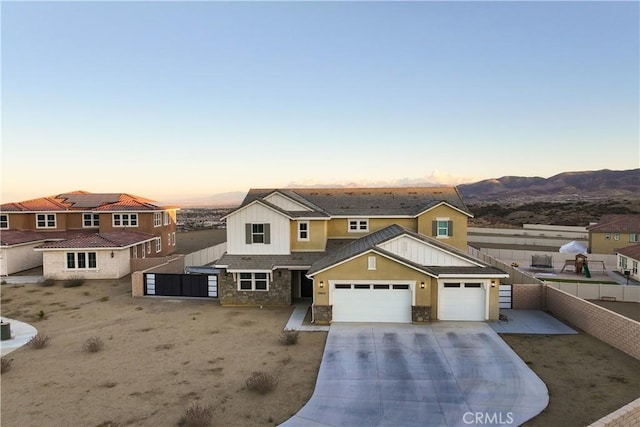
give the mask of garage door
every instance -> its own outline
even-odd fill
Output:
[[[482,283],[462,283],[447,282],[439,284],[438,312],[438,320],[455,320],[482,321],[486,320],[485,315],[486,291]]]
[[[384,322],[407,323],[411,322],[412,293],[410,284],[386,284],[382,283],[360,284],[338,283],[333,285],[332,294],[332,320],[338,322]]]

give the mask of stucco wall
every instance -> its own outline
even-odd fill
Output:
[[[293,219],[290,223],[290,246],[292,251],[322,251],[326,248],[327,234],[327,225],[328,221],[324,220],[308,220],[309,229],[308,231],[309,241],[298,240],[298,221]]]
[[[36,242],[38,243],[33,243],[0,249],[0,256],[1,260],[0,267],[0,275],[8,275],[33,268],[41,266],[43,261],[42,253],[34,251],[35,247],[40,245],[44,242]]]
[[[467,223],[468,217],[461,213],[446,206],[439,206],[426,212],[418,217],[417,231],[423,235],[435,238],[432,234],[432,222],[439,218],[449,218],[453,223],[453,235],[445,238],[436,238],[444,243],[455,247],[463,251],[467,252]]]
[[[97,265],[97,269],[66,269],[66,252],[76,252],[59,250],[43,252],[43,276],[46,278],[52,278],[56,280],[64,280],[76,278],[93,279],[114,279],[123,277],[130,273],[130,266],[129,249],[111,250],[112,249],[100,251],[91,250],[86,252],[96,252]],[[110,257],[113,251],[114,256]]]

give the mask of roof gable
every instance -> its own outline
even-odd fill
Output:
[[[286,196],[277,190],[263,198],[263,200],[267,201],[276,206],[277,206],[286,211],[299,211],[310,212],[313,210],[308,207],[297,201],[296,201],[291,198]]]
[[[461,256],[452,251],[448,251],[439,246],[432,245],[421,239],[417,239],[409,234],[403,234],[397,237],[381,243],[378,247],[421,265],[454,266],[480,266],[479,262],[473,262],[467,257]]]

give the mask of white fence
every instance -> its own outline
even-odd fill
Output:
[[[194,252],[189,254],[185,256],[184,265],[187,266],[202,266],[210,264],[219,259],[223,255],[226,250],[227,244],[225,242],[217,245]]]
[[[640,286],[609,285],[605,284],[581,283],[543,282],[547,285],[558,289],[580,298],[590,300],[612,299],[616,301],[633,302],[640,303]]]

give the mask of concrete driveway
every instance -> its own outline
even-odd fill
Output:
[[[430,325],[363,324],[332,324],[329,333],[314,393],[308,403],[283,426],[421,426],[519,425],[541,412],[548,405],[548,394],[546,386],[487,324],[478,322],[440,322]]]

